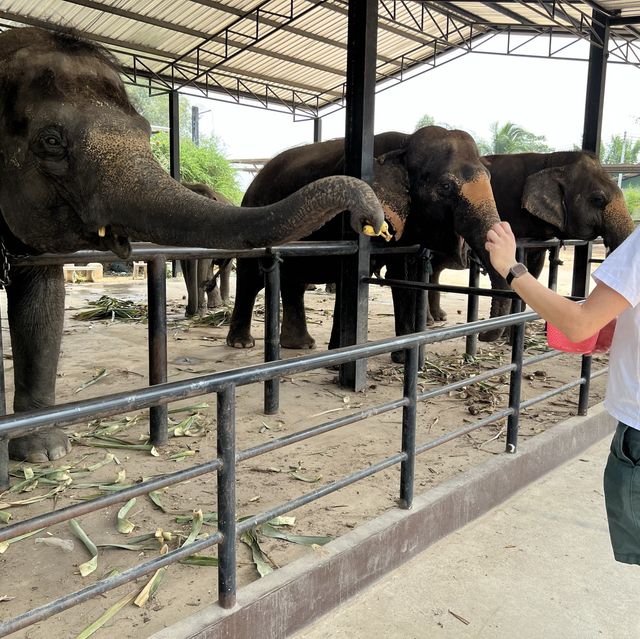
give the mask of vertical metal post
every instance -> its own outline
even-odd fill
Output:
[[[6,391],[5,380],[4,357],[4,351],[2,335],[2,322],[0,316],[0,415],[7,415],[6,406]]]
[[[179,93],[173,90],[169,92],[169,147],[170,175],[176,180],[180,181],[181,177],[180,164],[180,133],[179,110]],[[173,278],[179,273],[179,268],[177,262],[173,260],[171,270]]]
[[[378,0],[363,0],[349,3],[348,8],[345,155],[345,173],[371,183],[373,179],[373,135],[376,68],[377,20]],[[365,342],[367,338],[368,300],[368,286],[361,281],[368,276],[370,267],[370,239],[360,233],[357,237],[359,249],[355,257],[346,257],[341,260],[341,271],[337,288],[337,294],[338,324],[339,346],[345,346]],[[341,365],[339,375],[340,384],[355,390],[361,390],[366,385],[366,358]],[[353,238],[348,218],[343,218],[343,238]]]
[[[610,32],[610,26],[609,17],[595,8],[592,12],[592,30],[587,79],[583,136],[582,146],[584,150],[592,151],[598,156],[600,144],[603,106],[606,76],[606,64],[608,56],[608,44]]]
[[[322,141],[322,119],[319,117],[314,117],[314,134],[313,139],[314,143]]]
[[[218,528],[223,537],[218,549],[219,560],[218,573],[218,594],[220,607],[227,609],[233,607],[236,602],[236,508],[235,485],[236,466],[235,453],[235,386],[232,385],[218,392],[217,397],[217,456],[223,463],[217,474]]]
[[[265,345],[264,356],[265,362],[274,361],[280,359],[280,278],[279,255],[274,252],[271,257],[261,258],[261,264],[265,279]],[[280,380],[276,378],[265,382],[264,389],[264,412],[268,415],[277,413],[279,409],[279,386]]]
[[[558,274],[558,267],[560,263],[559,256],[560,250],[560,246],[555,246],[549,249],[549,267],[548,288],[555,291],[557,290]]]
[[[197,106],[192,106],[191,113],[191,126],[192,140],[195,145],[199,146],[200,137],[199,132],[199,110]]]
[[[586,297],[589,288],[590,268],[590,264],[592,249],[591,241],[584,245],[579,245],[574,247],[574,259],[572,281],[572,287],[571,296]]]
[[[148,317],[149,355],[149,381],[151,385],[167,382],[167,333],[166,310],[166,259],[162,256],[158,256],[147,262]],[[150,407],[150,440],[153,445],[161,445],[166,443],[168,439],[167,425],[168,421],[168,413],[167,404]]]
[[[8,447],[9,439],[0,437],[0,491],[7,489],[10,485],[9,470],[9,456]],[[4,367],[4,353],[2,335],[2,323],[0,317],[0,415],[6,415],[6,393]]]
[[[510,375],[509,398],[509,407],[513,409],[513,414],[509,415],[507,421],[507,430],[506,453],[515,453],[517,450],[521,395],[522,377],[522,368],[524,345],[524,340],[526,324],[523,322],[514,327],[512,334],[512,344],[511,363],[515,364],[515,368]],[[521,298],[515,298],[513,305],[513,313],[517,313],[522,312],[523,304]],[[524,252],[521,246],[516,249],[516,260],[522,263],[524,256]]]
[[[405,350],[404,379],[404,387],[403,396],[410,401],[403,409],[402,428],[402,451],[407,454],[407,459],[401,463],[400,492],[399,506],[408,510],[412,505],[414,491],[415,457],[417,398],[418,352],[418,347]]]
[[[468,295],[467,306],[467,322],[472,322],[478,320],[479,296],[475,295]],[[477,288],[479,284],[480,269],[476,259],[471,259],[469,271],[469,287]],[[468,356],[475,357],[477,353],[478,334],[466,336],[466,349],[465,351]]]
[[[580,386],[578,404],[578,415],[582,416],[587,415],[588,409],[588,404],[590,389],[591,375],[592,355],[582,355],[581,372],[580,374],[584,381]]]
[[[427,314],[428,294],[426,290],[418,290],[416,293],[416,304],[415,327],[415,332],[421,332],[426,330],[427,320]],[[416,273],[415,275],[416,281],[427,284],[430,278],[429,268],[429,250],[425,249],[420,251],[416,257]],[[420,369],[424,366],[425,358],[425,348],[423,344],[419,348],[417,368]]]

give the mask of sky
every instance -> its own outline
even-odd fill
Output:
[[[420,118],[427,113],[438,123],[445,123],[467,131],[476,139],[490,140],[490,124],[511,121],[538,135],[544,135],[548,145],[557,150],[565,150],[581,143],[583,124],[587,69],[587,61],[538,59],[483,53],[470,53],[376,94],[375,133],[392,130],[411,132]],[[223,143],[227,157],[234,159],[272,157],[284,149],[313,141],[313,125],[311,121],[295,122],[291,115],[204,99],[192,100],[209,113],[201,117],[201,131],[215,134]],[[607,69],[602,135],[605,141],[613,135],[627,133],[628,138],[640,138],[640,69],[633,66],[609,63]],[[323,140],[343,136],[345,113],[344,109],[323,118]],[[586,45],[572,45],[584,54]],[[495,49],[500,51],[500,44],[496,41]]]

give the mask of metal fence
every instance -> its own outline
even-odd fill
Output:
[[[416,456],[463,435],[503,419],[507,418],[507,452],[516,452],[520,410],[579,386],[578,414],[586,414],[590,379],[604,373],[606,369],[591,374],[591,357],[583,355],[580,375],[576,379],[526,401],[521,401],[522,370],[526,367],[560,354],[555,350],[525,359],[523,344],[526,323],[538,318],[533,312],[519,313],[501,318],[485,320],[357,345],[283,361],[276,361],[169,383],[164,381],[146,388],[0,417],[0,429],[6,465],[6,442],[8,438],[37,432],[55,424],[60,427],[141,409],[164,410],[169,402],[216,393],[217,402],[217,457],[199,465],[151,479],[113,493],[14,523],[0,529],[0,542],[95,511],[168,486],[210,473],[217,473],[218,529],[214,534],[177,549],[0,623],[0,637],[42,620],[98,595],[213,546],[218,545],[218,602],[224,608],[233,607],[236,599],[236,542],[241,534],[258,525],[395,465],[400,464],[399,504],[408,509],[413,501]],[[402,394],[397,399],[361,410],[244,450],[236,450],[235,423],[235,393],[239,386],[274,381],[281,377],[397,351],[405,350]],[[318,435],[400,408],[402,412],[401,450],[365,468],[249,518],[237,521],[235,492],[237,465],[249,459]],[[422,393],[418,391],[419,347],[499,328],[512,328],[511,363]],[[421,442],[416,441],[417,403],[509,373],[509,397],[507,405],[491,414],[436,438]],[[230,252],[148,248],[136,248],[135,258],[151,260],[149,293],[157,289],[156,277],[163,279],[165,259],[181,257],[230,257]],[[56,262],[109,261],[104,254],[88,253],[57,257]],[[309,248],[288,245],[277,249],[280,254],[299,254]],[[353,242],[325,247],[334,252],[353,252]],[[152,326],[153,304],[163,297],[156,292],[155,302],[150,299],[150,332],[158,329]],[[273,256],[274,250],[246,252],[254,256]],[[151,422],[151,440],[163,436]],[[46,257],[30,261],[40,263],[53,258]]]

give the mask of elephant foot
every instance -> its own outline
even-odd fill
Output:
[[[255,339],[249,334],[236,334],[229,332],[226,339],[227,345],[236,348],[240,349],[253,348],[255,345]]]
[[[224,304],[222,297],[218,288],[216,288],[209,292],[207,303],[207,308],[211,309],[219,308],[225,305]]]
[[[432,316],[434,321],[437,322],[441,322],[446,320],[447,319],[447,315],[445,311],[438,307],[434,309],[430,309],[430,313]]]
[[[504,329],[500,328],[501,329],[496,329],[489,331],[481,332],[479,335],[479,341],[486,342],[491,342],[495,341],[501,337],[503,333]]]
[[[12,459],[37,463],[52,461],[60,458],[66,455],[71,449],[71,445],[65,433],[61,429],[55,428],[31,435],[16,438],[9,441],[9,455]]]
[[[280,344],[282,348],[299,349],[315,349],[316,344],[315,340],[307,333],[304,335],[288,335],[282,331],[280,339]]]
[[[405,351],[403,350],[399,350],[397,351],[393,351],[391,354],[391,358],[392,362],[399,364],[400,364],[404,363],[405,359]]]
[[[426,325],[429,326],[433,326],[435,323],[434,318],[430,312],[429,312],[426,319]]]

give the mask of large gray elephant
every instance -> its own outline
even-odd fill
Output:
[[[499,289],[507,289],[506,283],[491,267],[484,246],[487,230],[499,220],[485,165],[481,162],[475,142],[466,132],[429,126],[410,134],[391,132],[376,135],[374,140],[375,176],[373,187],[383,206],[387,220],[394,233],[394,243],[402,245],[418,244],[441,253],[464,266],[466,251],[463,240],[479,255],[491,276],[493,285]],[[273,158],[256,177],[245,194],[243,204],[254,206],[275,201],[314,179],[325,176],[339,174],[344,170],[344,141],[340,139],[290,149]],[[281,271],[282,283],[283,320],[280,341],[284,348],[311,348],[316,344],[307,331],[303,298],[306,283],[333,282],[337,279],[339,263],[335,258],[297,258],[284,260]],[[237,264],[236,298],[227,339],[228,345],[239,348],[252,347],[255,343],[250,331],[251,317],[256,296],[264,283],[256,260],[240,259]],[[415,324],[415,294],[405,289],[393,288],[396,333],[400,335],[413,331]],[[389,256],[384,258],[388,277],[398,279],[415,279],[405,269],[405,260]],[[305,239],[325,240],[340,238],[339,226],[335,220]],[[508,300],[496,298],[492,304],[492,316],[502,315],[509,309]],[[330,348],[338,344],[335,329],[330,339]],[[393,360],[400,361],[403,353],[394,353]]]
[[[36,28],[13,28],[0,34],[0,262],[12,255],[92,249],[111,250],[125,261],[131,254],[130,240],[150,241],[158,244],[233,249],[267,246],[307,236],[339,212],[349,209],[355,229],[371,223],[379,231],[384,218],[381,208],[370,187],[357,179],[341,177],[315,183],[279,203],[264,208],[248,209],[224,205],[192,192],[170,177],[151,156],[149,123],[136,112],[127,95],[116,63],[103,48],[81,39],[69,31],[49,31]],[[8,277],[4,274],[15,376],[14,411],[21,411],[53,405],[64,312],[64,284],[61,266],[12,268]],[[69,450],[68,437],[59,429],[50,429],[31,436],[10,440],[10,456],[37,462],[59,458]]]
[[[210,309],[218,308],[229,302],[230,275],[232,268],[232,259],[222,259],[200,258],[199,259],[181,260],[180,264],[187,289],[187,303],[185,311],[185,317],[190,318],[197,315],[202,316]],[[227,204],[232,204],[225,196],[203,183],[182,183],[189,189],[212,200]],[[214,273],[214,266],[218,266],[218,271]]]
[[[582,151],[533,153],[490,155],[482,158],[491,173],[491,186],[501,219],[509,222],[516,237],[543,240],[554,238],[591,240],[601,235],[607,248],[612,251],[634,230],[634,224],[626,206],[622,191],[606,172],[594,154]],[[545,251],[540,249],[528,249],[525,259],[531,272],[538,277],[544,265]],[[439,295],[432,290],[429,295],[430,312],[436,316],[440,313]],[[450,268],[446,265],[435,265],[432,281],[437,282],[443,268]]]

